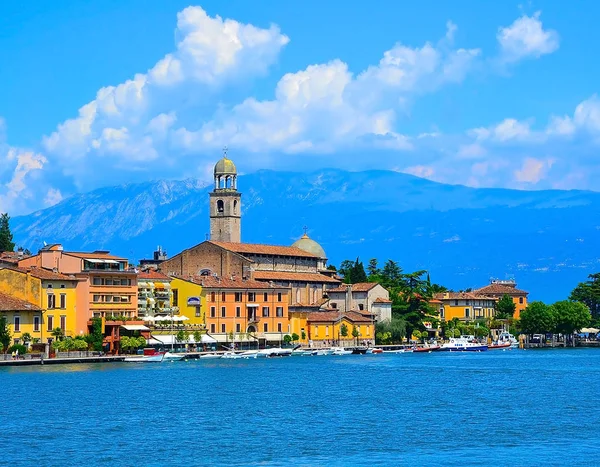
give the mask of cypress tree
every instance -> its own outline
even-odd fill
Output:
[[[15,244],[12,242],[13,238],[10,228],[9,222],[10,218],[8,214],[4,213],[5,214],[0,215],[0,252],[10,251],[10,252],[14,251]]]

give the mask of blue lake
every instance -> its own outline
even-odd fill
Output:
[[[195,361],[155,364],[85,364],[0,369],[0,419],[2,430],[2,458],[9,466],[56,466],[129,465],[133,466],[256,465],[270,466],[357,465],[539,465],[596,464],[600,455],[600,351],[591,349],[557,350],[497,351],[472,354],[449,353],[275,358],[271,359]]]

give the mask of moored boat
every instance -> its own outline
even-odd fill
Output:
[[[378,348],[369,348],[366,353],[369,354],[380,354],[384,352],[382,349]]]
[[[415,347],[413,348],[413,352],[418,353],[427,353],[440,350],[441,347],[438,345],[425,345],[427,346]]]
[[[151,363],[156,362],[154,363],[162,362],[164,357],[164,353],[157,353],[150,355],[142,355],[129,357],[125,357],[123,361],[130,363]]]
[[[218,359],[222,358],[222,355],[217,353],[209,353],[198,356],[201,359]]]
[[[345,348],[341,347],[332,347],[332,355],[339,355],[337,356],[344,355],[348,355],[353,354],[353,350],[346,350]]]
[[[488,350],[489,350],[510,349],[512,346],[511,342],[496,342],[498,343],[494,343],[488,346]]]
[[[462,337],[460,338],[451,338],[448,342],[443,344],[439,350],[444,351],[449,351],[453,352],[462,351],[469,351],[476,352],[489,350],[487,344],[481,344],[476,342],[472,342],[468,339]]]
[[[169,352],[166,352],[164,355],[164,361],[179,361],[185,358],[185,354],[177,354]]]

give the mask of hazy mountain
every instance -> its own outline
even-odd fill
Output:
[[[437,183],[400,173],[384,171],[349,172],[334,170],[322,170],[308,174],[263,171],[239,177],[238,186],[243,195],[242,237],[244,241],[280,244],[290,244],[302,234],[305,224],[309,229],[309,235],[321,243],[333,264],[339,265],[342,259],[360,257],[366,264],[371,257],[396,259],[405,270],[430,269],[432,280],[457,289],[485,285],[491,277],[515,277],[520,287],[530,290],[532,299],[563,299],[574,286],[592,272],[600,270],[597,248],[600,243],[600,222],[596,221],[600,208],[600,193],[579,191],[526,191],[470,188]],[[172,255],[205,239],[208,231],[208,193],[213,187],[197,180],[156,181],[105,188],[71,197],[50,208],[12,220],[16,243],[36,251],[44,242],[62,242],[70,250],[107,249],[135,260],[150,256],[157,245],[161,245]]]

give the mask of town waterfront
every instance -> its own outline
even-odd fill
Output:
[[[155,364],[86,364],[0,368],[5,462],[11,466],[48,465],[298,465],[468,465],[585,464],[595,462],[600,446],[598,396],[600,392],[600,353],[595,349],[560,349],[467,353],[448,353],[274,358],[270,359],[195,361]]]

